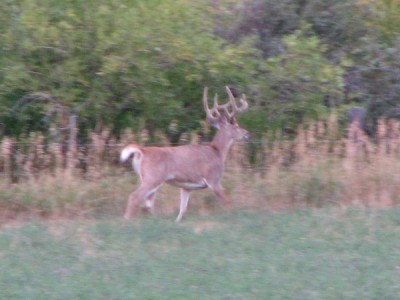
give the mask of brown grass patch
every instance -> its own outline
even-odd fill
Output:
[[[305,124],[299,128],[295,139],[278,139],[267,135],[259,144],[252,144],[259,149],[255,153],[256,163],[250,164],[246,144],[237,144],[232,148],[226,167],[223,184],[232,201],[232,209],[265,209],[276,210],[326,206],[359,205],[370,207],[391,207],[400,205],[400,176],[396,176],[400,166],[400,123],[390,120],[380,120],[375,143],[367,137],[354,125],[349,126],[346,138],[341,138],[335,116],[333,114],[328,121]],[[121,146],[130,142],[146,140],[145,134],[134,135],[128,131],[119,143],[110,137],[109,131],[91,135],[92,143],[85,147],[77,146],[74,168],[66,160],[70,158],[61,150],[62,146],[54,143],[46,145],[42,136],[33,134],[23,143],[8,138],[2,139],[0,147],[0,220],[15,220],[22,216],[47,218],[82,217],[110,214],[121,215],[125,208],[127,197],[137,186],[137,177],[131,170],[130,166],[121,166],[116,164]],[[157,214],[176,215],[179,209],[179,192],[176,188],[164,186],[159,190],[156,201],[156,210]],[[205,214],[221,208],[211,191],[192,192],[189,204],[189,211]]]

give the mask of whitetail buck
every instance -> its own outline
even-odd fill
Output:
[[[239,126],[235,120],[236,115],[247,110],[248,106],[244,93],[240,99],[241,103],[239,107],[230,89],[226,87],[229,98],[229,102],[220,106],[215,95],[213,108],[209,108],[207,99],[208,89],[204,88],[202,100],[208,121],[218,130],[211,143],[207,145],[185,145],[173,147],[143,147],[133,144],[124,147],[119,158],[123,162],[133,155],[132,163],[134,169],[139,175],[141,182],[140,187],[130,195],[124,217],[129,219],[138,203],[145,201],[147,206],[152,210],[154,206],[154,200],[157,189],[165,182],[180,188],[181,194],[180,210],[176,222],[180,221],[187,208],[190,192],[194,190],[210,188],[225,205],[229,202],[220,183],[223,173],[225,160],[229,150],[234,141],[248,139],[249,135],[247,131]]]

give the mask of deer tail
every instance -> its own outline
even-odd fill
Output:
[[[140,154],[141,157],[143,153],[138,145],[131,144],[123,148],[120,155],[120,161],[123,162],[127,161],[132,155],[139,154]]]

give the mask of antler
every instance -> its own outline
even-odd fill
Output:
[[[236,100],[228,86],[226,86],[226,89],[229,96],[230,101],[228,102],[231,104],[233,111],[232,109],[232,113],[230,113],[225,109],[230,118],[232,118],[236,116],[236,115],[245,111],[248,109],[248,103],[245,94],[242,94],[242,96],[240,99],[241,105],[239,108],[237,105]]]
[[[214,104],[211,110],[208,105],[208,89],[209,88],[205,87],[203,93],[203,105],[206,113],[207,119],[211,122],[219,120],[221,116],[220,110],[222,110],[225,116],[229,119],[233,119],[236,115],[245,111],[248,109],[248,105],[245,94],[242,94],[242,97],[240,99],[241,105],[242,106],[238,107],[236,100],[228,86],[225,86],[229,97],[229,101],[225,104],[221,105],[218,104],[218,97],[216,93],[214,100]],[[231,113],[228,109],[230,105],[233,108]]]
[[[217,121],[220,117],[221,116],[218,110],[218,97],[216,93],[214,99],[214,104],[212,109],[210,111],[208,104],[208,87],[205,87],[203,93],[203,99],[202,99],[205,112],[206,112],[206,115],[209,122]]]

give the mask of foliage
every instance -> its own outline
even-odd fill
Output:
[[[369,62],[363,66],[362,71],[363,78],[366,83],[365,88],[366,92],[365,96],[368,106],[369,117],[375,127],[380,116],[385,116],[391,118],[400,118],[400,64],[398,58],[400,54],[400,36],[394,43],[393,47],[388,48],[383,45],[373,45],[368,48],[367,57],[370,58]]]
[[[183,133],[200,129],[200,120],[204,119],[200,100],[203,87],[207,85],[212,93],[223,90],[223,85],[232,85],[239,93],[246,92],[251,100],[251,110],[244,119],[250,129],[263,132],[283,126],[290,132],[295,124],[309,118],[320,118],[325,106],[339,105],[343,102],[359,101],[363,105],[368,104],[369,113],[376,119],[382,115],[397,117],[398,73],[396,58],[399,51],[398,0],[342,0],[280,1],[264,0],[178,1],[110,0],[90,1],[19,0],[1,2],[0,10],[0,135],[24,136],[33,131],[49,132],[49,128],[66,128],[69,114],[78,113],[80,138],[87,138],[92,130],[99,132],[106,126],[118,137],[125,128],[147,129],[152,139],[158,130],[164,131],[171,142],[177,142]]]
[[[315,35],[308,36],[304,33],[308,27],[304,30],[300,30],[283,38],[285,49],[284,53],[272,57],[267,60],[264,66],[263,83],[260,87],[260,92],[261,96],[260,105],[266,108],[263,112],[265,114],[264,118],[275,128],[283,128],[286,132],[294,133],[298,125],[308,119],[315,119],[323,116],[329,106],[336,106],[341,103],[343,92],[343,68],[332,64],[323,56],[327,48],[319,40]]]
[[[371,12],[371,16],[368,21],[368,23],[372,28],[376,28],[379,36],[382,40],[384,42],[392,46],[400,34],[400,21],[399,17],[400,9],[400,2],[396,0],[380,0],[376,1],[369,1]]]
[[[374,30],[375,34],[365,39],[361,52],[364,58],[363,62],[360,66],[362,77],[364,83],[365,97],[367,105],[369,118],[374,127],[377,125],[377,121],[382,115],[391,118],[400,118],[400,65],[398,59],[400,52],[400,22],[398,16],[400,12],[400,5],[398,1],[386,0],[379,1],[371,1],[371,16],[366,22],[370,28]]]
[[[4,109],[1,118],[8,121],[6,134],[15,134],[36,129],[26,119],[39,123],[45,119],[49,109],[35,109],[34,115],[24,106],[29,105],[42,106],[55,105],[33,97],[32,103],[15,107],[23,96],[41,92],[49,94],[59,105],[79,112],[81,127],[112,126],[116,133],[128,125],[138,128],[142,120],[151,133],[157,128],[167,128],[173,119],[189,128],[197,127],[200,116],[200,104],[201,87],[205,85],[217,86],[244,83],[246,76],[246,47],[225,45],[211,33],[213,28],[205,13],[206,6],[185,1],[105,1],[97,2],[34,0],[25,0],[18,3],[8,2],[2,4],[3,14],[9,14],[2,25],[6,28],[2,34],[2,52],[0,64],[0,88],[2,96],[0,102]],[[10,123],[19,124],[22,129],[18,130],[10,127]]]

